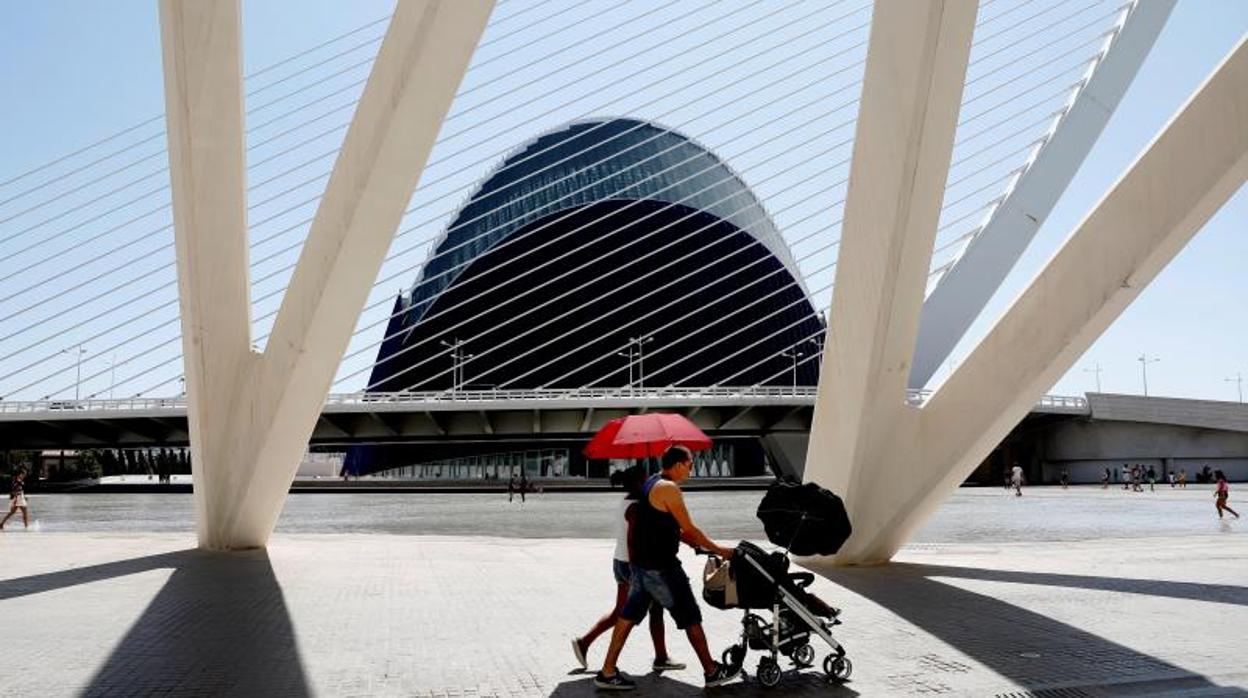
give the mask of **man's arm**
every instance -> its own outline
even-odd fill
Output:
[[[708,537],[694,525],[685,505],[681,491],[676,485],[668,483],[662,483],[655,487],[651,494],[651,503],[658,509],[671,514],[676,520],[681,530],[681,540],[690,545],[708,550],[722,557],[728,558],[733,555],[736,549],[723,547]]]

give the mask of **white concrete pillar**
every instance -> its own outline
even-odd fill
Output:
[[[861,507],[877,507],[875,478],[885,475],[877,466],[878,454],[895,440],[911,440],[916,417],[905,402],[907,381],[956,128],[977,7],[973,0],[950,0],[913,3],[900,0],[881,0],[875,6],[847,197],[829,329],[805,469],[805,479],[817,481],[844,496],[856,527]]]
[[[205,0],[201,2],[161,1],[160,6],[170,167],[189,427],[191,435],[222,433],[229,429],[241,376],[257,358],[250,350],[250,322],[243,102],[240,41],[241,25],[238,0]],[[228,440],[206,440],[192,436],[191,445],[197,531],[202,542],[208,534],[209,511],[219,511],[229,493],[227,464],[232,454]]]
[[[856,532],[835,559],[841,563],[879,562],[890,558],[910,534],[944,501],[1059,377],[1067,370],[1248,177],[1248,40],[1242,42],[1168,125],[1099,204],[972,353],[914,415],[894,422],[898,438],[876,441],[876,449],[853,466],[879,475],[855,477],[846,494]],[[876,427],[889,432],[889,423]]]
[[[242,344],[248,346],[246,239],[243,218],[237,0],[162,0],[162,36],[164,40],[180,285],[184,293],[203,277],[204,305],[182,300],[195,473],[200,546],[219,549],[263,546],[271,532],[354,326],[493,6],[493,0],[409,0],[398,3],[263,354],[227,361],[233,354],[217,355],[219,323],[242,327]],[[243,302],[210,308],[205,301],[217,293],[216,278],[242,282]],[[221,184],[194,186],[198,177],[238,182],[238,199],[210,198]],[[223,242],[242,253],[199,256],[197,252]],[[211,226],[219,214],[239,223],[236,230]],[[203,371],[220,363],[211,388],[205,386]],[[227,93],[234,96],[223,110],[216,100]],[[237,120],[237,128],[217,125],[219,119]],[[229,141],[217,137],[217,129],[233,134]],[[207,164],[196,167],[201,149]],[[219,415],[220,421],[204,420],[205,415]],[[232,20],[232,34],[222,29]]]

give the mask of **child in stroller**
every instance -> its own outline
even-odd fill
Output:
[[[783,675],[779,656],[787,657],[797,669],[813,666],[816,653],[810,642],[812,635],[824,641],[832,650],[821,666],[829,681],[846,681],[853,669],[843,647],[832,637],[831,628],[839,623],[839,611],[806,590],[815,581],[812,572],[789,572],[789,552],[801,555],[832,555],[853,532],[843,502],[835,494],[813,483],[801,484],[791,480],[776,480],[756,511],[770,541],[785,551],[769,553],[747,541],[740,542],[731,561],[711,556],[706,568],[703,596],[709,605],[722,609],[740,608],[744,611],[741,640],[723,652],[723,663],[740,668],[749,649],[769,653],[760,660],[756,673],[761,683],[769,687],[777,685]],[[753,611],[770,611],[770,620]]]
[[[788,658],[795,670],[815,665],[816,650],[811,644],[812,635],[826,642],[832,652],[824,659],[822,668],[828,679],[839,682],[848,679],[853,667],[843,648],[831,635],[831,628],[839,623],[840,611],[806,590],[815,579],[811,572],[788,572],[789,558],[782,552],[768,553],[748,541],[741,541],[731,563],[710,554],[704,586],[703,598],[709,605],[721,609],[739,608],[744,611],[741,640],[725,650],[721,662],[736,667],[743,666],[748,649],[769,653],[760,659],[756,672],[759,682],[768,687],[776,686],[782,678],[781,655]],[[754,611],[769,611],[771,620]]]

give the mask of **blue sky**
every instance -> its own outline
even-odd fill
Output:
[[[588,114],[635,114],[681,128],[719,153],[758,191],[793,247],[817,305],[827,305],[834,253],[826,245],[829,223],[839,217],[840,169],[827,166],[847,154],[851,115],[869,3],[786,1],[582,3],[511,0],[500,4],[402,228],[334,389],[361,389],[358,371],[370,364],[393,293],[414,281],[417,268],[450,214],[505,151],[548,128]],[[86,345],[81,392],[104,392],[117,373],[117,395],[177,393],[177,323],[170,311],[172,273],[167,214],[157,213],[105,235],[86,224],[35,254],[41,265],[0,262],[0,317],[31,307],[14,321],[0,321],[0,335],[41,320],[40,325],[0,344],[0,370],[0,393],[37,382],[18,396],[39,398],[41,391],[73,396],[76,365],[68,348]],[[0,1],[0,93],[8,106],[0,115],[0,181],[163,112],[159,26],[154,2],[131,0],[108,3],[27,2]],[[1224,380],[1248,369],[1247,281],[1241,268],[1248,259],[1248,193],[1240,192],[1052,391],[1072,395],[1094,389],[1094,375],[1083,370],[1099,362],[1105,391],[1139,392],[1141,352],[1162,359],[1148,367],[1151,394],[1234,399],[1236,386]],[[263,182],[299,165],[300,171],[253,194],[253,331],[262,337],[286,279],[314,197],[330,164],[358,86],[380,25],[334,47],[358,49],[317,69],[323,51],[250,81],[251,182]],[[1115,116],[1037,239],[953,357],[950,367],[983,332],[1168,119],[1248,29],[1248,3],[1225,0],[1181,0]],[[273,2],[244,2],[244,71],[249,73],[387,15],[391,2]],[[297,95],[265,108],[289,87],[327,96],[323,130],[288,153],[277,140],[287,127],[283,114],[304,99]],[[1117,0],[1066,3],[996,0],[980,16],[1015,12],[997,28],[1047,5],[1073,15],[1066,28],[1088,27],[1093,38]],[[106,333],[124,314],[103,317],[83,328],[69,319],[83,307],[109,306],[103,292],[130,279],[135,311],[149,313]],[[46,302],[42,299],[97,273],[110,240],[132,241],[133,266]],[[967,187],[988,186],[963,206],[971,212],[994,194],[1001,168],[969,178]],[[160,137],[134,151],[154,158],[128,174],[147,172],[162,165]],[[115,214],[123,222],[168,200],[158,193]],[[549,45],[567,47],[557,58],[567,74],[547,73]],[[5,237],[28,218],[0,228],[0,255],[19,249]],[[1002,139],[999,149],[1013,148],[1036,134],[1023,131]],[[989,103],[1010,84],[978,83]],[[71,193],[75,186],[52,179],[48,193]],[[557,38],[529,45],[533,33],[549,29]],[[540,96],[535,101],[507,91],[518,84]],[[785,60],[768,73],[754,68],[775,56]],[[273,87],[266,86],[304,66],[310,71]],[[711,67],[758,55],[723,73]],[[990,60],[972,67],[971,77],[994,68]],[[538,29],[516,33],[523,24],[545,17]],[[159,122],[134,137],[159,135]],[[955,222],[963,213],[954,207],[944,218]],[[39,368],[18,370],[43,355]],[[977,43],[978,56],[997,50]],[[1068,56],[1080,60],[1077,41]]]

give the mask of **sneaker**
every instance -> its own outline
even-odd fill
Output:
[[[738,666],[735,667],[726,665],[720,663],[716,663],[716,668],[712,673],[705,675],[705,687],[710,688],[723,685],[737,678],[742,673],[742,667]]]
[[[573,638],[571,641],[572,649],[575,658],[582,670],[587,670],[587,665],[584,648],[582,647],[579,639]]]
[[[597,673],[594,679],[594,686],[600,689],[611,690],[632,690],[636,689],[636,683],[624,676],[621,672],[617,671],[614,675],[608,677],[601,672]]]
[[[652,664],[652,669],[659,672],[664,671],[675,671],[684,670],[688,666],[684,663],[674,661],[669,658],[660,659],[656,658]]]

